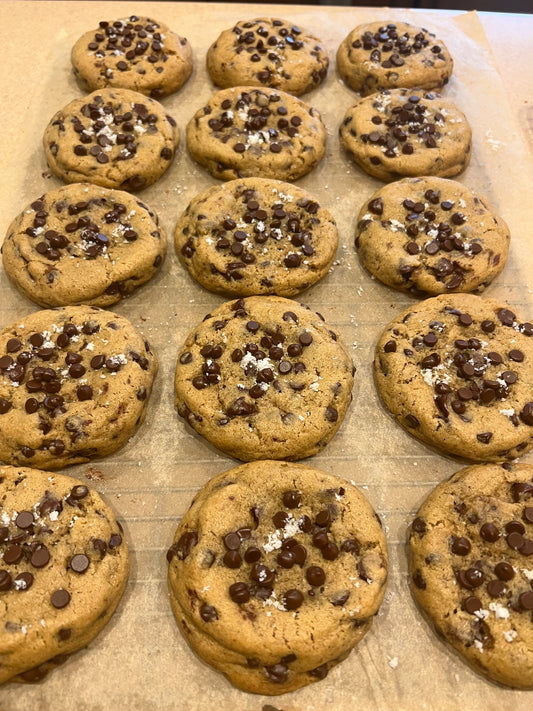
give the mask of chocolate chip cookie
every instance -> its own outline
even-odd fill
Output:
[[[472,145],[471,128],[465,116],[452,101],[435,92],[425,92],[414,89],[401,88],[382,91],[361,99],[348,110],[340,127],[341,144],[357,165],[370,175],[386,182],[409,176],[426,176],[453,177],[465,169],[470,162]]]
[[[242,86],[222,90],[213,95],[206,105],[199,109],[187,125],[187,147],[193,159],[209,170],[213,177],[224,180],[247,177],[261,177],[285,180],[295,180],[312,170],[322,157],[325,151],[326,131],[320,115],[317,110],[288,93],[268,88],[260,89]]]
[[[294,95],[300,95],[320,85],[326,77],[329,64],[327,53],[322,46],[321,40],[302,29],[285,20],[276,18],[258,18],[248,21],[239,21],[230,29],[224,30],[208,50],[206,60],[208,73],[215,84],[223,88],[235,86],[265,86],[283,90]]]
[[[329,670],[345,658],[369,629],[382,601],[386,585],[388,561],[386,543],[378,518],[367,500],[354,486],[337,477],[306,466],[276,461],[266,461],[243,465],[212,478],[198,494],[179,525],[167,556],[169,563],[168,582],[173,612],[186,639],[203,660],[227,676],[232,684],[245,691],[270,695],[285,693],[325,678]]]
[[[448,83],[453,70],[453,60],[444,43],[428,30],[405,22],[387,23],[378,21],[360,25],[351,31],[340,45],[337,52],[337,66],[340,76],[347,85],[365,96],[378,91],[399,87],[423,89],[427,90],[441,87]]]
[[[74,74],[84,90],[92,91],[105,87],[123,88],[133,90],[158,100],[176,91],[186,82],[192,72],[193,60],[191,47],[187,40],[174,33],[164,24],[150,18],[133,15],[127,18],[99,22],[98,27],[83,34],[73,46],[71,57]]]
[[[0,627],[0,647],[1,651],[0,684],[7,681],[30,682],[39,681],[52,669],[65,661],[68,655],[86,646],[107,624],[120,600],[128,579],[129,558],[121,527],[113,513],[97,493],[77,479],[34,469],[0,465],[0,602],[2,606],[2,623]]]
[[[273,294],[290,297],[312,285],[327,273],[335,256],[338,240],[337,228],[333,216],[307,192],[288,183],[269,179],[247,178],[212,187],[195,197],[180,218],[175,229],[175,245],[179,258],[195,279],[209,290],[231,296],[245,296],[259,294]]]
[[[533,605],[533,572],[530,558],[533,554],[533,466],[526,464],[475,465],[462,470],[436,488],[425,501],[412,524],[410,532],[410,570],[413,594],[439,633],[478,671],[499,683],[522,689],[533,689],[533,643],[531,625]]]
[[[126,192],[111,190],[85,183],[76,183],[48,192],[32,202],[13,221],[9,227],[2,248],[3,263],[7,274],[23,294],[41,306],[58,306],[78,303],[106,307],[129,295],[138,287],[154,276],[162,262],[166,251],[166,236],[155,213],[143,203]]]
[[[435,295],[443,293],[482,291],[502,270],[506,261],[510,238],[509,230],[503,219],[496,214],[485,198],[455,181],[434,177],[407,178],[379,189],[362,207],[358,219],[355,243],[361,261],[367,269],[381,281],[389,286],[418,296]]]
[[[533,325],[522,321],[509,307],[498,301],[468,294],[452,294],[433,297],[410,307],[401,314],[385,329],[377,345],[374,368],[376,382],[385,404],[404,428],[417,438],[448,453],[481,462],[511,460],[528,452],[533,446]]]
[[[107,455],[124,445],[144,419],[147,402],[157,368],[157,361],[148,343],[127,319],[111,312],[88,306],[70,306],[36,312],[18,320],[0,332],[0,461],[12,464],[53,469]]]
[[[175,401],[179,414],[200,434],[224,452],[244,461],[263,459],[299,459],[313,455],[328,443],[340,426],[350,403],[354,369],[349,354],[335,332],[325,323],[320,315],[291,300],[272,296],[253,296],[223,304],[203,320],[188,337],[179,355],[175,377]]]
[[[75,99],[54,115],[45,130],[43,142],[47,161],[51,171],[66,182],[90,182],[104,187],[135,191],[146,187],[154,182],[168,169],[179,141],[179,131],[175,121],[158,102],[132,90],[103,88],[82,98]]]

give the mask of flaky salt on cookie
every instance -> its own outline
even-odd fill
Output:
[[[82,303],[88,305],[107,307],[127,296],[154,276],[162,263],[166,252],[166,236],[157,216],[148,206],[125,191],[111,190],[86,183],[75,183],[49,192],[32,201],[13,221],[9,227],[2,248],[2,259],[7,274],[23,294],[41,306],[51,307]]]
[[[2,607],[2,624],[0,628],[0,684],[10,681],[35,682],[66,660],[70,654],[88,645],[108,623],[120,600],[128,579],[129,555],[120,524],[99,494],[77,479],[30,468],[0,465],[0,603]]]
[[[354,486],[340,478],[306,466],[276,461],[263,461],[244,465],[215,477],[200,491],[179,525],[167,556],[169,562],[168,579],[171,606],[186,640],[202,659],[226,676],[233,685],[247,692],[274,695],[285,693],[325,678],[330,670],[349,655],[370,628],[385,593],[388,563],[386,543],[379,519],[364,496]]]
[[[499,301],[468,294],[449,294],[427,299],[406,309],[385,328],[377,344],[374,365],[376,383],[385,404],[401,425],[416,438],[447,453],[482,462],[511,460],[528,452],[533,446],[533,325],[523,321],[507,305]]]
[[[318,111],[297,98],[285,92],[272,89],[241,86],[222,90],[213,95],[205,105],[197,111],[187,126],[187,147],[193,159],[209,170],[213,177],[225,180],[249,177],[264,177],[290,181],[298,179],[312,170],[323,157],[326,141],[326,130]]]
[[[179,354],[175,375],[175,402],[178,412],[196,431],[221,450],[243,461],[259,459],[300,459],[317,453],[330,441],[341,425],[350,402],[355,370],[347,350],[336,332],[325,323],[320,315],[289,299],[271,296],[252,296],[223,304],[205,318],[188,336]]]
[[[434,490],[421,507],[411,525],[409,538],[411,583],[414,596],[440,635],[468,662],[481,674],[502,684],[521,689],[533,689],[533,638],[531,624],[533,601],[531,558],[533,554],[533,465],[508,463],[474,466],[461,470]]]
[[[104,187],[135,191],[142,189],[155,182],[169,168],[179,141],[179,131],[176,123],[159,102],[131,90],[104,88],[82,98],[75,99],[53,116],[45,130],[43,143],[47,161],[51,171],[67,183],[88,182]]]
[[[148,342],[127,319],[112,312],[88,306],[69,306],[35,312],[20,319],[0,332],[0,460],[11,464],[54,469],[108,455],[123,446],[144,420],[149,397],[157,368],[157,360]]]
[[[401,87],[423,89],[439,89],[448,83],[453,69],[453,60],[443,41],[437,38],[431,31],[405,22],[387,23],[378,21],[359,25],[350,32],[340,45],[337,52],[337,68],[344,82],[351,88],[365,96],[382,90]]]
[[[286,182],[257,178],[247,178],[212,187],[196,196],[179,219],[175,229],[175,245],[178,256],[193,277],[210,291],[235,296],[270,294],[289,297],[309,287],[325,275],[333,263],[338,241],[338,233],[334,218],[310,193]]]
[[[224,30],[208,50],[206,60],[207,69],[214,83],[223,88],[234,86],[264,86],[279,89],[295,95],[300,95],[318,86],[325,80],[329,64],[329,59],[320,39],[294,24],[280,18],[259,18],[238,22],[230,29]]]
[[[83,34],[72,47],[71,58],[74,75],[82,87],[89,92],[106,87],[121,88],[133,90],[155,99],[159,99],[177,91],[189,79],[193,66],[192,49],[187,39],[179,36],[164,24],[147,17],[133,15],[127,18],[100,21],[98,27]]]

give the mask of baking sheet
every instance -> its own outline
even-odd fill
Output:
[[[123,522],[132,557],[132,570],[126,593],[111,623],[87,649],[76,654],[43,682],[34,686],[8,684],[0,689],[0,711],[144,709],[172,710],[305,711],[362,709],[384,711],[431,709],[526,709],[532,693],[503,689],[477,676],[437,638],[416,609],[408,588],[405,543],[407,525],[431,488],[465,464],[437,454],[405,433],[381,407],[372,379],[373,350],[381,329],[413,300],[378,283],[361,268],[353,248],[353,226],[361,204],[382,184],[362,173],[339,149],[337,126],[357,96],[340,82],[334,67],[335,50],[350,29],[362,22],[406,20],[438,32],[455,58],[455,72],[444,92],[464,111],[474,129],[473,163],[458,179],[486,196],[511,227],[512,241],[507,267],[485,295],[506,300],[526,318],[533,319],[529,233],[533,221],[531,160],[476,13],[444,14],[393,9],[154,2],[1,2],[0,36],[3,58],[3,112],[0,151],[3,173],[0,195],[0,241],[11,219],[38,195],[61,184],[48,172],[41,144],[43,130],[53,113],[81,93],[70,71],[70,49],[79,36],[102,20],[137,14],[150,14],[190,40],[196,67],[186,87],[162,101],[183,132],[188,120],[215,89],[205,71],[205,52],[221,31],[240,19],[280,15],[320,35],[332,61],[326,84],[302,98],[320,111],[328,130],[327,154],[317,168],[297,184],[313,192],[338,220],[340,243],[335,265],[324,280],[299,297],[339,330],[357,365],[354,399],[342,428],[326,449],[307,463],[352,481],[363,490],[384,521],[390,550],[390,580],[385,600],[370,632],[346,660],[323,681],[282,697],[253,696],[237,690],[195,656],[177,630],[167,597],[165,555],[176,527],[196,491],[211,477],[236,465],[186,427],[173,408],[173,376],[176,354],[189,331],[224,299],[198,287],[181,267],[172,247],[173,226],[191,198],[217,181],[189,159],[183,141],[172,166],[162,179],[141,193],[143,200],[158,212],[170,239],[169,252],[159,276],[114,310],[130,319],[151,342],[160,358],[160,368],[143,428],[122,450],[103,460],[63,470],[95,486]],[[0,327],[39,308],[19,295],[0,268]]]

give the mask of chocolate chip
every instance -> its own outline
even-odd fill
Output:
[[[198,543],[198,534],[194,531],[187,531],[181,535],[177,542],[172,545],[167,554],[167,560],[170,562],[174,556],[181,560],[185,560],[192,550]]]
[[[282,599],[285,606],[288,610],[294,610],[299,608],[302,604],[304,600],[304,596],[299,590],[295,589],[289,589],[284,595]]]
[[[248,563],[254,563],[260,560],[262,555],[261,551],[258,547],[254,546],[249,546],[244,554],[244,560]]]
[[[495,566],[494,571],[498,578],[503,581],[507,581],[512,579],[515,574],[512,566],[505,562],[500,562]]]
[[[238,550],[241,543],[241,539],[238,534],[234,532],[230,532],[223,537],[223,542],[227,550]]]
[[[200,615],[203,621],[207,623],[212,622],[218,619],[218,614],[216,608],[206,603],[203,603],[200,608]]]
[[[328,406],[325,410],[325,420],[332,423],[337,422],[338,418],[338,413],[337,409],[332,406]]]
[[[506,589],[505,585],[502,581],[498,580],[491,580],[487,585],[487,591],[491,597],[495,598],[500,597],[504,594]]]
[[[528,611],[533,610],[533,591],[527,591],[519,595],[519,604],[522,609]]]
[[[500,536],[499,530],[494,524],[490,523],[486,523],[481,526],[480,531],[480,536],[485,540],[489,542],[495,542]]]
[[[118,548],[122,543],[122,536],[119,534],[112,534],[109,540],[109,548],[112,549]]]
[[[22,591],[28,590],[33,584],[34,580],[34,576],[29,572],[23,572],[16,576],[13,582],[15,589]]]
[[[34,521],[34,517],[32,512],[28,511],[21,511],[17,516],[15,520],[17,527],[23,530],[29,529],[33,525]]]
[[[462,556],[466,555],[470,552],[471,548],[470,542],[467,538],[463,537],[452,537],[451,549],[454,554]]]
[[[288,508],[293,509],[298,507],[301,501],[301,492],[294,490],[289,490],[283,493],[283,504]]]
[[[51,603],[55,608],[60,609],[64,608],[69,604],[71,597],[69,592],[63,588],[59,588],[52,594],[51,599]]]
[[[284,664],[279,663],[272,666],[265,666],[265,670],[270,681],[281,684],[286,682],[288,678],[288,667]]]
[[[4,553],[3,558],[6,564],[11,565],[17,563],[22,557],[22,548],[17,544],[13,544],[8,546]]]
[[[12,585],[12,577],[10,573],[6,570],[2,569],[0,572],[0,591],[5,591],[10,589]]]
[[[463,609],[470,614],[473,614],[483,608],[480,599],[476,596],[470,596],[464,600],[462,604]]]
[[[89,566],[90,562],[88,557],[84,554],[75,554],[70,561],[70,567],[73,571],[81,574],[86,572]]]
[[[315,587],[319,587],[323,585],[325,581],[325,572],[321,567],[317,566],[311,566],[306,569],[306,579],[309,584]]]
[[[71,489],[70,493],[70,497],[76,501],[80,500],[84,498],[89,494],[89,490],[87,486],[83,485],[76,485]]]
[[[229,594],[232,600],[237,603],[240,604],[247,602],[250,598],[250,590],[247,584],[243,582],[237,582],[230,585],[229,590]]]
[[[47,548],[43,545],[39,545],[33,552],[31,556],[30,562],[33,567],[38,568],[43,568],[49,563],[50,559],[50,554]]]

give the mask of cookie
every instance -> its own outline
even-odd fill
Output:
[[[337,51],[337,69],[343,81],[350,87],[364,96],[386,89],[402,87],[428,90],[442,87],[447,84],[453,70],[453,60],[444,43],[428,30],[408,23],[402,22],[384,24],[381,20],[360,25],[353,29],[342,42]]]
[[[266,461],[243,465],[212,478],[196,497],[181,521],[167,556],[169,563],[168,580],[172,609],[186,639],[203,660],[225,675],[233,685],[245,691],[269,695],[283,694],[324,678],[330,669],[345,658],[367,632],[383,598],[387,577],[388,558],[385,538],[376,514],[364,496],[354,486],[340,478],[303,465]]]
[[[7,681],[32,682],[39,681],[52,669],[65,661],[68,655],[88,645],[108,623],[120,600],[128,579],[129,557],[121,526],[110,509],[96,492],[77,479],[34,469],[0,465],[0,599],[2,606],[2,623],[0,627],[0,684]]]
[[[407,178],[390,184],[377,191],[363,204],[358,219],[355,243],[361,262],[371,273],[388,286],[418,296],[435,295],[444,293],[482,291],[504,268],[508,252],[510,237],[509,229],[503,219],[496,214],[486,199],[456,181],[434,177]]]
[[[155,275],[166,253],[166,236],[155,213],[127,192],[110,190],[90,184],[76,183],[48,192],[32,202],[13,221],[9,227],[2,248],[3,265],[8,276],[25,296],[44,307],[83,303],[87,305],[106,307],[129,295],[138,287]]]
[[[111,312],[88,306],[70,306],[35,312],[18,320],[0,332],[0,460],[15,465],[54,469],[104,456],[123,446],[144,419],[147,402],[157,368],[157,361],[148,343],[127,319]]]
[[[169,167],[179,140],[179,131],[175,121],[158,102],[131,90],[103,88],[82,98],[75,99],[54,115],[45,130],[43,142],[47,161],[51,171],[67,183],[88,182],[105,187],[134,191],[142,189],[155,182]]]
[[[222,88],[237,86],[264,86],[282,90],[295,95],[301,95],[319,86],[326,78],[330,59],[322,46],[321,40],[302,29],[285,20],[276,18],[258,18],[248,21],[239,21],[230,29],[224,30],[213,44],[209,47],[206,58],[207,71],[215,84]]]
[[[222,90],[214,94],[205,106],[199,109],[187,125],[187,147],[193,159],[209,170],[213,177],[224,180],[247,177],[261,177],[285,180],[296,180],[311,171],[324,155],[327,132],[318,111],[290,94],[269,88],[261,89],[241,86]]]
[[[249,178],[227,182],[220,186],[211,187],[194,198],[178,221],[175,231],[175,245],[180,260],[198,282],[211,291],[232,296],[271,294],[288,297],[296,294],[315,283],[327,273],[333,261],[338,243],[337,227],[331,214],[306,191],[287,183],[269,179]]]
[[[106,87],[129,89],[153,98],[159,99],[175,92],[186,82],[192,72],[193,64],[192,49],[186,38],[181,37],[172,31],[164,24],[150,18],[132,15],[128,18],[99,22],[99,27],[83,34],[72,47],[71,58],[74,75],[83,89],[90,92]]]
[[[175,402],[179,414],[200,434],[225,453],[244,461],[263,459],[300,459],[315,454],[329,442],[341,424],[351,399],[354,368],[346,348],[320,315],[291,300],[272,296],[253,296],[224,304],[208,315],[188,336],[178,358],[175,376]]]
[[[530,557],[533,553],[533,466],[529,464],[475,465],[462,470],[436,488],[423,504],[410,528],[410,572],[413,594],[437,630],[477,671],[502,684],[521,689],[533,689],[533,640],[531,622],[533,606],[533,574]]]
[[[382,91],[361,99],[348,110],[340,127],[341,144],[357,165],[370,175],[386,182],[405,177],[429,176],[452,177],[464,170],[470,162],[472,145],[472,135],[470,126],[465,116],[452,101],[435,92],[426,92],[403,88]]]
[[[376,383],[385,404],[403,427],[417,438],[445,452],[479,462],[511,460],[526,453],[533,447],[533,325],[522,321],[502,302],[468,294],[451,294],[433,297],[408,308],[384,329],[377,345],[374,367]]]

